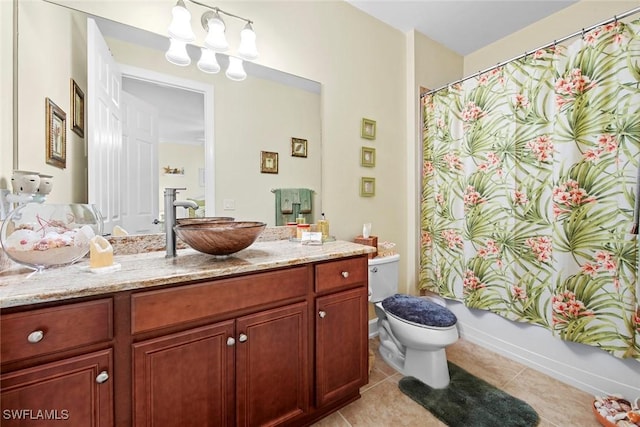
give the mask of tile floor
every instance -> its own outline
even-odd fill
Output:
[[[447,349],[447,356],[450,361],[508,393],[529,403],[538,413],[540,417],[539,427],[596,427],[600,426],[590,409],[593,396],[563,383],[551,377],[467,341],[461,339]],[[446,426],[441,421],[401,392],[398,387],[398,381],[403,377],[385,363],[377,352],[377,338],[369,341],[370,348],[374,349],[376,357],[368,384],[361,389],[361,398],[328,417],[313,425],[313,427],[349,427],[364,426],[368,427],[425,426]]]

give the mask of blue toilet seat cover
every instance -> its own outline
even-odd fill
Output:
[[[457,321],[456,317],[449,309],[429,300],[412,296],[399,294],[388,297],[382,301],[383,308],[388,312],[407,321],[430,327],[449,327],[455,325]]]

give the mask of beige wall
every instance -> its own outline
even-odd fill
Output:
[[[0,1],[0,154],[0,188],[10,188],[10,177],[13,166],[13,151],[12,147],[13,135],[13,34],[12,30],[13,26],[13,2],[9,1]]]
[[[87,195],[86,160],[84,140],[71,131],[71,77],[75,80],[81,88],[86,88],[86,49],[74,49],[77,43],[84,43],[86,25],[74,16],[54,5],[43,9],[37,1],[19,1],[20,53],[18,95],[19,102],[18,109],[21,124],[18,131],[19,144],[18,153],[18,168],[52,175],[54,180],[53,190],[47,200],[56,203],[86,203]],[[66,169],[46,164],[46,98],[50,98],[66,115]],[[10,178],[11,170],[5,172],[6,179]],[[52,36],[41,37],[43,32]],[[3,140],[2,145],[4,154],[5,144]],[[51,56],[42,53],[51,52]]]

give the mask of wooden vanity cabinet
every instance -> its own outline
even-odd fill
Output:
[[[368,265],[366,257],[356,258],[315,265],[315,289],[318,296],[315,301],[316,308],[315,331],[316,354],[315,369],[316,406],[321,407],[349,396],[359,395],[359,388],[368,383],[368,313],[367,309],[368,295]]]
[[[113,368],[113,351],[110,346],[113,335],[111,298],[93,301],[68,304],[61,306],[0,315],[0,352],[2,364],[2,372],[0,376],[0,424],[7,426],[49,425],[57,423],[73,426],[113,426],[114,413],[112,376]]]
[[[137,320],[141,313],[156,312],[169,314],[154,321],[134,321],[133,329],[147,330],[156,326],[171,327],[207,317],[228,319],[133,343],[133,425],[138,426],[160,425],[165,426],[251,426],[276,425],[300,418],[308,412],[310,391],[308,306],[307,299],[310,287],[309,266],[289,269],[141,293],[133,296],[132,317]],[[233,315],[243,311],[248,313],[242,316]]]
[[[1,425],[50,425],[48,421],[7,419],[5,410],[18,410],[16,416],[69,417],[64,423],[73,426],[298,426],[308,425],[360,397],[359,388],[367,383],[367,257],[363,256],[299,265],[235,276],[150,289],[131,290],[80,302],[61,301],[46,308],[17,308],[0,312],[1,397]]]

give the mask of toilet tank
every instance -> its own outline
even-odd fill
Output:
[[[373,258],[368,260],[368,266],[369,270],[368,274],[369,284],[371,294],[370,301],[375,303],[395,294],[398,292],[399,270],[399,262],[400,256],[396,254],[391,256]]]

